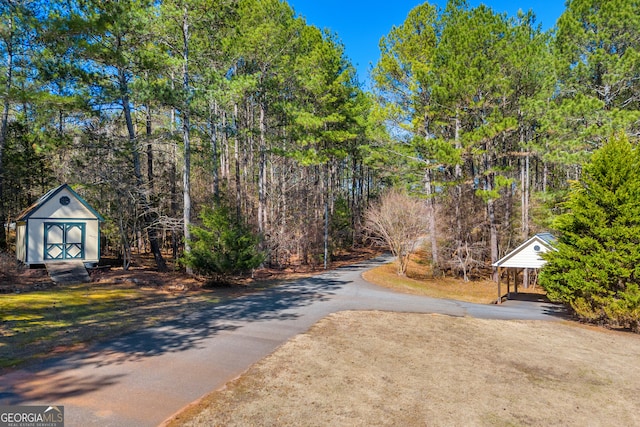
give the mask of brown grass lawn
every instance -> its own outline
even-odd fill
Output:
[[[565,323],[484,320],[420,314],[373,312],[344,312],[332,315],[320,321],[306,333],[297,336],[222,390],[213,392],[168,422],[169,426],[552,426],[628,426],[640,424],[640,336]],[[391,263],[363,274],[368,281],[404,292],[488,304],[496,299],[496,283],[488,281],[466,283],[453,279],[432,279],[428,267],[418,259],[410,265],[408,278],[398,278]],[[543,290],[537,287],[520,291],[543,294]]]
[[[422,425],[437,426],[618,425],[623,426],[640,425],[640,336],[565,323],[497,321],[418,314],[398,314],[379,312],[343,312],[325,318],[305,333],[295,337],[223,390],[213,392],[171,420],[169,425],[230,426],[363,426],[376,425],[407,426]],[[50,288],[41,278],[9,269],[0,279],[6,293],[0,296],[0,310],[3,320],[0,329],[0,366],[12,366],[43,354],[65,350],[138,327],[150,325],[245,292],[273,285],[269,282],[207,290],[177,273],[159,274],[142,266],[127,273],[115,268],[97,275],[93,284]],[[400,280],[391,264],[366,273],[367,280],[405,292],[485,303],[496,299],[496,285],[490,281],[466,283],[451,279],[431,279],[428,267],[418,257],[410,266],[408,278]]]
[[[491,280],[478,280],[465,282],[457,278],[445,277],[433,278],[431,270],[427,263],[423,261],[424,254],[419,253],[410,260],[406,277],[399,277],[396,273],[396,266],[393,262],[363,273],[363,277],[369,282],[402,292],[439,298],[455,299],[475,303],[488,304],[497,301],[497,284]],[[532,285],[525,289],[520,285],[518,289],[518,293],[544,295],[544,290],[539,286]],[[502,283],[503,296],[507,292],[506,283]],[[513,284],[510,289],[513,293]]]
[[[222,390],[212,393],[171,421],[170,426],[557,426],[640,426],[640,336],[577,326],[565,323],[485,320],[434,315],[373,312],[343,312],[326,317],[304,334],[297,336]]]

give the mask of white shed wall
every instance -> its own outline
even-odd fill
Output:
[[[40,264],[48,262],[58,262],[61,260],[44,260],[44,222],[85,223],[84,258],[81,259],[86,262],[99,262],[99,222],[97,219],[89,220],[84,220],[61,218],[41,219],[29,219],[28,246],[28,261],[22,261],[31,264]]]
[[[526,268],[540,268],[547,262],[540,257],[541,253],[549,252],[548,248],[540,242],[534,240],[521,250],[503,263],[498,266],[503,267]],[[538,246],[540,247],[540,251],[536,251],[533,247]]]
[[[30,215],[31,218],[39,218],[62,219],[68,220],[70,222],[75,219],[94,219],[95,215],[86,207],[70,192],[66,189],[62,189],[57,195],[46,202]],[[62,196],[68,197],[71,202],[67,205],[62,205],[59,201]]]
[[[16,225],[16,256],[18,260],[24,263],[26,262],[26,224]]]

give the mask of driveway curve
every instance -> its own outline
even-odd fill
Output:
[[[565,316],[562,308],[553,304],[510,301],[502,305],[483,305],[397,293],[371,284],[362,279],[361,272],[389,261],[389,257],[381,257],[373,260],[330,271],[323,274],[241,297],[182,317],[171,322],[94,345],[90,349],[52,358],[27,368],[15,371],[0,377],[0,405],[64,405],[66,426],[134,427],[157,426],[185,406],[242,374],[253,364],[271,353],[290,338],[307,330],[320,319],[332,313],[347,310],[376,310],[441,314],[491,319],[558,320]]]

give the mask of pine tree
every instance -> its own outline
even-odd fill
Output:
[[[194,271],[218,280],[226,280],[229,276],[240,274],[251,270],[259,266],[265,259],[264,254],[258,248],[259,237],[253,233],[234,216],[232,211],[224,203],[214,208],[205,208],[200,215],[202,226],[190,226],[194,239],[190,243],[192,250],[184,255],[182,262]]]
[[[578,316],[586,320],[627,327],[639,331],[640,321],[640,154],[625,136],[618,136],[594,153],[589,163],[585,165],[582,179],[574,184],[566,203],[567,212],[557,218],[556,225],[559,235],[556,252],[551,252],[540,276],[540,282],[552,300],[568,303]]]
[[[515,210],[513,200],[515,173],[522,157],[529,157],[529,144],[534,135],[532,117],[526,117],[527,105],[543,93],[543,83],[549,86],[540,56],[546,55],[546,37],[534,26],[535,18],[532,12],[522,13],[515,19],[496,13],[486,6],[471,8],[466,0],[450,0],[443,11],[426,3],[412,10],[402,26],[393,28],[381,41],[381,58],[373,72],[379,104],[379,114],[386,122],[398,143],[388,145],[387,150],[401,158],[401,162],[420,175],[425,193],[434,211],[447,212],[440,223],[447,236],[438,236],[435,218],[430,226],[432,261],[435,268],[451,269],[467,278],[467,265],[481,266],[487,261],[494,263],[499,258],[501,250],[511,242]],[[406,178],[413,175],[404,172],[403,180],[415,189],[418,185]]]
[[[553,42],[557,78],[554,102],[543,115],[551,126],[547,159],[568,166],[579,165],[588,158],[589,153],[598,148],[611,132],[624,128],[630,136],[634,133],[639,115],[638,95],[640,88],[637,76],[640,71],[640,5],[637,1],[619,0],[569,0],[565,11],[558,20],[556,33]]]
[[[0,250],[5,249],[7,245],[5,223],[10,212],[8,212],[7,199],[10,195],[6,192],[5,181],[10,177],[6,175],[7,161],[6,157],[10,129],[12,125],[10,118],[19,121],[24,120],[28,113],[24,108],[20,112],[16,105],[35,91],[30,82],[34,79],[29,77],[29,72],[32,65],[30,53],[35,35],[34,5],[27,1],[18,1],[12,2],[2,1],[0,5]],[[14,123],[19,128],[24,126],[20,123]]]

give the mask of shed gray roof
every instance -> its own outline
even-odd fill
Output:
[[[534,236],[536,236],[547,242],[548,244],[552,246],[555,244],[556,240],[556,239],[552,234],[548,232],[543,232],[545,233],[539,233]]]

